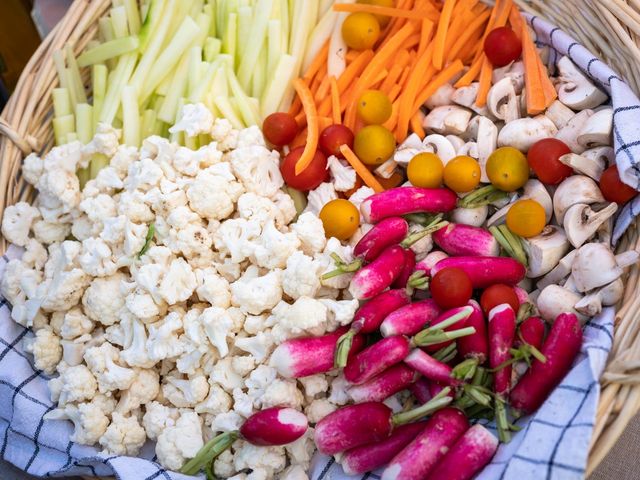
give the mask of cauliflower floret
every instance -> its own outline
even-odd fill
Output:
[[[211,380],[222,386],[227,392],[232,392],[236,389],[244,387],[242,376],[233,367],[233,361],[232,357],[227,357],[216,362],[212,367],[205,370]]]
[[[78,206],[81,200],[80,187],[78,178],[74,173],[64,170],[55,170],[47,171],[45,168],[45,172],[40,178],[36,186],[40,195],[39,200],[44,207],[49,208],[56,208],[61,207],[61,213],[68,213]]]
[[[248,355],[246,356],[240,356],[232,357],[232,364],[234,371],[243,377],[251,373],[255,367],[256,362],[257,358],[252,355]]]
[[[333,200],[337,199],[338,195],[332,183],[328,182],[320,184],[317,188],[308,192],[307,199],[308,202],[304,212],[310,212],[317,216],[320,212],[324,205]]]
[[[260,128],[255,125],[253,125],[239,131],[238,134],[237,148],[243,148],[252,146],[256,145],[261,146],[267,146],[262,132]]]
[[[96,238],[88,238],[82,242],[83,249],[79,259],[80,264],[85,272],[95,277],[99,277],[112,275],[117,271],[118,267],[115,261],[110,247],[102,239]]]
[[[331,381],[331,392],[328,400],[332,403],[336,405],[344,405],[350,401],[350,397],[347,391],[350,386],[349,382],[345,379],[343,375],[339,375]]]
[[[117,412],[112,413],[112,422],[99,440],[100,445],[104,448],[106,452],[118,455],[136,456],[145,442],[147,437],[144,428],[139,424],[138,419],[134,416],[127,417]]]
[[[51,411],[44,415],[44,420],[59,420],[68,419],[72,421],[74,425],[74,431],[70,437],[70,440],[84,445],[92,445],[96,443],[105,432],[109,423],[109,419],[106,412],[102,409],[100,404],[92,402],[88,403],[81,403],[77,405],[71,404],[67,405],[63,408],[59,408]]]
[[[253,254],[255,247],[254,241],[257,240],[261,232],[261,227],[258,222],[237,218],[224,221],[214,234],[214,244],[217,250],[221,253],[230,256],[232,264],[236,264],[240,263]]]
[[[290,194],[280,190],[270,198],[278,207],[280,211],[283,218],[283,224],[289,224],[294,220],[298,214],[294,201]],[[276,219],[276,224],[279,228],[281,226]]]
[[[185,301],[192,295],[197,286],[196,277],[188,263],[182,257],[172,260],[164,277],[159,286],[159,295],[170,305]]]
[[[196,269],[195,273],[198,286],[196,292],[200,300],[208,302],[214,307],[227,308],[231,305],[231,295],[229,283],[226,279],[218,275],[214,268],[208,268],[204,269]]]
[[[322,304],[326,306],[329,312],[330,329],[334,329],[341,326],[350,324],[356,311],[359,307],[359,301],[354,299],[350,300],[344,300],[318,299]]]
[[[179,119],[174,126],[168,129],[170,133],[184,132],[188,137],[192,137],[201,134],[209,133],[213,126],[214,117],[210,110],[202,103],[187,104],[182,107],[179,114]]]
[[[44,244],[51,244],[57,242],[62,242],[68,236],[72,229],[71,225],[67,223],[63,223],[51,222],[43,220],[38,220],[32,226],[35,238],[40,242]]]
[[[119,147],[121,131],[113,128],[111,125],[104,123],[99,123],[97,126],[95,135],[89,144],[83,146],[82,151],[84,155],[89,156],[96,154],[101,154],[110,158],[114,156]]]
[[[356,173],[353,168],[343,163],[336,157],[332,155],[328,159],[328,167],[331,173],[335,190],[340,192],[344,192],[353,189],[356,183]]]
[[[121,392],[119,401],[115,410],[123,414],[127,413],[138,408],[142,405],[146,405],[157,397],[160,391],[160,377],[158,372],[152,369],[142,369],[136,368],[134,379],[129,388]]]
[[[292,305],[282,301],[272,309],[273,317],[271,321],[273,325],[272,331],[276,340],[282,340],[309,335],[318,336],[324,334],[327,328],[327,320],[328,310],[326,306],[318,300],[304,296],[297,299]]]
[[[31,153],[23,160],[22,169],[22,175],[25,180],[32,185],[36,185],[39,179],[43,172],[44,168],[44,163],[42,159],[35,153]]]
[[[131,318],[126,321],[127,325],[125,335],[131,340],[126,349],[120,353],[122,360],[130,366],[137,366],[143,368],[150,368],[155,364],[154,360],[149,359],[146,347],[147,336],[145,326],[142,322],[136,319]]]
[[[179,333],[182,329],[182,319],[179,312],[174,311],[169,313],[164,319],[156,323],[148,325],[149,336],[147,342],[147,348],[150,359],[157,361],[167,358],[173,358],[179,356],[183,351],[183,345],[178,340]]]
[[[47,251],[43,245],[35,239],[31,238],[27,242],[25,248],[25,252],[23,253],[22,260],[26,265],[38,271],[42,270],[48,258],[48,254]]]
[[[285,269],[283,275],[283,290],[285,294],[295,300],[303,296],[311,297],[315,297],[321,286],[319,271],[321,265],[310,257],[299,251],[295,251],[287,260]]]
[[[305,413],[310,423],[316,423],[326,416],[335,411],[338,407],[325,399],[316,399],[311,402],[305,409]]]
[[[4,211],[1,232],[4,237],[10,242],[19,246],[25,246],[28,240],[29,232],[34,221],[40,217],[40,212],[35,208],[26,202],[19,202],[14,205],[8,206]]]
[[[84,311],[89,318],[106,326],[112,325],[117,322],[119,318],[118,313],[125,303],[125,296],[121,293],[120,285],[127,278],[122,272],[116,272],[114,275],[103,277],[94,278],[84,293],[82,300]]]
[[[209,381],[210,387],[208,397],[202,402],[195,406],[195,412],[200,414],[205,413],[216,415],[227,412],[229,411],[232,405],[232,398],[224,389],[214,382]]]
[[[115,201],[112,196],[105,194],[100,194],[94,197],[86,198],[80,202],[79,207],[80,211],[84,212],[92,222],[102,222],[106,219],[116,216],[117,207]]]
[[[173,158],[173,165],[177,171],[189,176],[196,176],[199,170],[218,163],[222,160],[222,152],[218,150],[216,141],[201,147],[195,151],[185,147],[179,147]]]
[[[145,323],[151,323],[157,321],[162,312],[161,305],[156,304],[152,296],[138,288],[137,288],[125,298],[125,306],[130,313]]]
[[[239,131],[234,129],[230,122],[226,119],[222,118],[215,118],[210,134],[213,140],[218,143],[218,148],[220,151],[225,152],[236,148],[239,134]]]
[[[36,332],[34,337],[23,339],[23,347],[25,352],[33,354],[34,358],[34,366],[38,369],[43,371],[48,374],[53,373],[62,356],[62,348],[60,342],[60,338],[54,334],[52,330],[48,328],[42,328]]]
[[[133,369],[122,367],[116,363],[120,358],[120,351],[110,343],[104,343],[100,346],[87,349],[84,355],[84,359],[88,367],[97,379],[100,393],[105,393],[116,390],[125,390],[129,388],[135,377],[135,373]]]
[[[142,159],[129,165],[128,174],[124,182],[125,189],[129,191],[140,191],[145,192],[154,187],[159,185],[161,180],[164,176],[164,172],[158,163],[153,160],[146,158],[142,158]]]
[[[85,289],[90,282],[90,278],[84,270],[77,268],[71,269],[73,270],[60,272],[53,280],[49,279],[46,280],[38,286],[38,296],[42,298],[41,308],[46,311],[63,311],[68,310],[77,304],[82,296]]]
[[[221,432],[231,432],[239,430],[244,420],[237,412],[233,411],[226,411],[228,412],[219,413],[214,416],[211,425],[211,430],[216,433]]]
[[[257,470],[258,469],[265,470],[269,478],[276,478],[275,474],[283,470],[286,465],[286,457],[284,447],[262,447],[256,446],[244,441],[239,441],[240,447],[235,449],[234,464],[236,471],[247,469]]]
[[[15,307],[20,304],[24,303],[26,295],[21,286],[21,281],[26,273],[27,272],[31,271],[24,262],[19,259],[12,259],[7,264],[2,275],[0,275],[0,295],[13,305]]]
[[[182,253],[183,256],[188,259],[200,256],[206,256],[210,253],[213,240],[207,229],[200,225],[196,224],[192,224],[178,231],[175,240],[175,250]]]
[[[258,406],[261,408],[267,408],[275,406],[285,406],[293,408],[300,408],[304,401],[304,396],[297,388],[295,380],[283,380],[277,378],[267,386],[262,396],[254,400],[254,405]]]
[[[234,150],[229,155],[229,160],[233,169],[234,174],[240,179],[247,190],[265,197],[271,197],[275,195],[283,185],[284,181],[279,169],[280,157],[277,151],[269,151],[266,147],[258,145],[252,145]]]
[[[111,157],[110,164],[123,178],[128,172],[129,166],[139,158],[139,152],[136,147],[123,145],[118,145],[114,155]],[[143,146],[147,141],[149,139],[144,139]]]
[[[152,211],[149,205],[145,204],[145,194],[142,192],[137,190],[135,191],[123,191],[120,195],[118,206],[118,215],[123,215],[133,222],[146,224],[154,221],[155,215]]]
[[[205,399],[209,391],[209,385],[204,375],[198,374],[187,379],[183,379],[170,376],[164,378],[166,382],[162,386],[162,392],[165,398],[175,406],[182,408],[193,407]]]
[[[179,416],[178,409],[166,406],[156,401],[153,401],[145,405],[145,413],[142,420],[142,424],[145,429],[147,436],[152,440],[156,440],[159,435],[166,429],[174,426]]]
[[[189,411],[183,411],[175,424],[164,429],[158,436],[158,441],[156,444],[156,454],[161,464],[172,470],[179,470],[187,459],[195,457],[204,445],[202,437],[202,424],[197,413]]]
[[[250,266],[241,278],[231,284],[232,304],[239,307],[243,312],[256,315],[271,309],[278,304],[282,297],[282,270],[273,270],[260,277],[258,268],[255,266]]]
[[[281,476],[281,480],[310,480],[306,473],[304,468],[299,465],[292,465],[282,472]]]
[[[241,388],[235,388],[232,393],[233,393],[234,405],[234,410],[241,415],[246,418],[250,417],[253,413],[253,401],[252,397],[247,394],[243,392]]]
[[[268,316],[265,314],[261,315],[247,315],[243,327],[246,332],[251,335],[255,335],[262,331],[266,329],[266,323]]]
[[[258,242],[254,249],[253,255],[254,263],[261,267],[271,270],[275,268],[284,268],[289,257],[297,250],[300,245],[300,241],[294,232],[283,233],[277,230],[273,221],[269,221],[263,229]]]
[[[95,180],[95,187],[101,192],[105,192],[112,193],[116,190],[122,189],[124,187],[123,176],[115,167],[109,166],[100,170]]]
[[[234,211],[234,205],[244,190],[241,184],[237,182],[230,168],[228,163],[224,162],[212,166],[199,172],[191,185],[187,188],[187,195],[191,208],[201,216],[208,219],[219,220],[226,218]]]
[[[332,237],[327,242],[322,255],[316,255],[315,259],[321,262],[324,267],[320,272],[323,274],[333,271],[337,268],[334,260],[331,254],[335,254],[345,263],[349,263],[354,260],[353,253],[353,247],[346,245],[342,245],[338,239]],[[348,287],[353,274],[347,273],[323,280],[323,286],[337,289],[344,289]]]
[[[237,211],[240,217],[249,220],[256,222],[263,226],[273,219],[278,227],[284,226],[285,222],[283,214],[278,205],[268,198],[260,196],[252,192],[247,192],[240,196],[237,203]]]
[[[251,354],[257,361],[262,362],[269,356],[275,345],[274,343],[274,339],[269,330],[258,332],[255,336],[240,338],[236,338],[235,343],[235,347]]]
[[[207,336],[212,345],[217,349],[221,358],[224,358],[229,352],[227,338],[232,337],[233,320],[226,309],[217,307],[211,307],[204,310],[200,318],[200,321],[204,327]]]
[[[93,322],[88,317],[83,314],[82,309],[78,307],[74,307],[65,313],[62,324],[60,326],[60,334],[62,338],[70,340],[89,333],[93,330],[94,326]]]
[[[59,395],[58,402],[61,407],[68,403],[75,402],[79,402],[92,399],[95,395],[98,387],[96,379],[88,368],[84,365],[66,367],[61,373],[58,385],[59,387]]]
[[[357,190],[349,197],[349,201],[355,205],[360,210],[360,206],[364,200],[374,194],[375,194],[375,191],[369,187],[363,186]]]
[[[223,478],[228,478],[233,476],[236,472],[233,464],[234,456],[230,450],[226,450],[215,459],[213,467],[214,474]]]
[[[300,378],[299,380],[302,384],[304,388],[306,397],[313,399],[317,395],[323,393],[328,392],[329,386],[327,379],[325,376],[326,375],[318,374]]]
[[[301,214],[297,221],[291,225],[291,230],[296,233],[301,242],[302,251],[306,254],[312,256],[323,251],[326,244],[326,238],[322,222],[319,217],[309,212]]]
[[[297,440],[285,446],[287,452],[293,463],[302,467],[305,471],[309,469],[310,463],[313,455],[316,449],[313,438],[314,428],[308,428],[304,435]]]
[[[425,258],[430,251],[432,250],[433,246],[432,235],[426,235],[426,236],[414,243],[410,247],[415,254],[417,262]],[[418,224],[411,224],[409,230],[409,235],[424,229],[425,228]]]
[[[98,236],[103,229],[104,225],[100,222],[93,223],[86,214],[81,214],[75,218],[71,227],[71,233],[77,240],[82,241],[91,237]],[[53,238],[53,232],[50,231],[54,229],[54,225],[46,227],[45,236]],[[66,232],[65,237],[69,234]]]

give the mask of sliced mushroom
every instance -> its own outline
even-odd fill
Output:
[[[590,158],[574,153],[569,153],[559,157],[560,162],[574,169],[577,173],[586,175],[595,180],[599,180],[605,168],[605,165],[603,160],[599,158]]]
[[[580,247],[589,239],[594,236],[599,227],[617,212],[617,204],[612,202],[600,210],[593,210],[590,205],[584,204],[577,204],[570,207],[566,212],[564,216],[563,224],[567,237],[572,245],[576,248]]]
[[[592,240],[592,241],[609,245],[611,245],[611,241],[613,232],[614,220],[616,218],[612,217],[602,224],[596,232]]]
[[[489,179],[486,173],[486,164],[489,157],[496,148],[498,136],[498,128],[489,118],[485,117],[479,116],[478,121],[477,140],[476,138],[478,159],[481,169],[481,181],[487,183]]]
[[[553,322],[561,313],[574,313],[583,323],[587,320],[586,316],[575,310],[574,305],[581,300],[582,296],[576,293],[570,291],[558,285],[550,285],[541,290],[537,298],[537,307],[542,318],[549,322]]]
[[[503,67],[493,69],[492,80],[493,84],[497,83],[504,78],[509,78],[512,82],[514,89],[517,94],[521,93],[525,84],[525,74],[524,63],[521,61],[517,61]]]
[[[552,128],[545,122],[541,119],[528,117],[511,121],[504,126],[500,131],[498,135],[498,146],[511,146],[525,153],[533,144],[542,139],[555,135],[555,125],[549,121]]]
[[[419,136],[416,134],[411,134],[405,139],[403,143],[398,146],[392,158],[397,163],[403,165],[407,165],[412,158],[418,153],[427,151],[427,150]]]
[[[556,99],[548,108],[545,113],[545,114],[555,125],[558,129],[562,129],[571,119],[575,114],[572,110]]]
[[[607,107],[596,112],[586,121],[578,133],[577,138],[577,143],[586,149],[598,146],[612,145],[613,112],[613,108]]]
[[[617,266],[624,269],[629,266],[636,264],[640,258],[640,254],[635,250],[629,250],[615,256]]]
[[[425,137],[422,143],[426,151],[434,153],[438,155],[445,165],[449,161],[456,156],[456,150],[450,141],[445,136],[437,134],[432,134]]]
[[[553,196],[553,203],[556,220],[559,224],[563,224],[565,212],[572,206],[576,204],[590,204],[604,202],[605,200],[598,186],[593,179],[583,175],[573,175],[562,181],[556,190]]]
[[[479,82],[474,82],[467,86],[458,88],[453,94],[451,98],[452,102],[459,105],[470,109],[480,115],[486,116],[490,115],[489,109],[485,106],[479,107],[476,104],[476,100],[479,88]]]
[[[375,174],[383,178],[388,179],[392,177],[395,172],[397,168],[398,163],[394,158],[390,158],[375,169]]]
[[[558,264],[548,273],[539,280],[536,285],[539,289],[543,289],[548,286],[554,284],[560,284],[566,277],[570,275],[573,262],[578,250],[572,250],[559,260]]]
[[[488,206],[484,205],[476,208],[458,208],[454,209],[451,215],[451,219],[454,223],[474,226],[479,227],[483,225],[488,215]]]
[[[520,199],[520,194],[515,194],[507,204],[499,208],[487,221],[487,227],[499,225],[504,223],[506,219],[506,216],[511,206],[516,200]]]
[[[607,100],[608,96],[591,82],[582,72],[567,56],[563,56],[557,63],[560,85],[558,89],[558,97],[561,102],[574,110],[582,110],[599,106]]]
[[[611,306],[616,304],[622,299],[624,292],[624,282],[619,278],[609,284],[588,294],[575,304],[575,309],[582,314],[592,317],[601,313],[603,306]]]
[[[519,104],[514,87],[510,78],[504,78],[491,87],[487,95],[487,106],[492,115],[498,119],[503,120],[507,123],[520,118],[520,111]]]
[[[578,143],[577,138],[578,134],[586,124],[590,117],[594,115],[593,110],[586,109],[576,114],[564,127],[559,130],[555,136],[555,138],[563,142],[575,153],[582,153],[586,148]]]
[[[527,239],[525,245],[528,256],[528,264],[527,277],[532,278],[536,278],[546,274],[554,268],[569,249],[569,243],[565,233],[560,227],[549,225],[546,226],[541,234]]]
[[[567,290],[577,294],[581,294],[581,293],[578,289],[575,284],[575,280],[572,273],[564,280],[564,282],[560,285]]]
[[[465,143],[465,140],[458,136],[452,135],[446,135],[446,139],[451,143],[454,148],[455,151],[457,152],[462,148]],[[461,153],[457,153],[458,156]]]
[[[584,293],[608,284],[620,277],[624,271],[617,263],[616,258],[610,247],[601,243],[588,243],[579,248],[572,266],[572,275],[574,279],[576,287],[579,291]]]
[[[462,107],[449,105],[450,106],[442,106],[434,108],[425,118],[423,122],[423,127],[429,131],[440,134],[449,134],[460,135],[466,130],[472,114],[470,110]]]
[[[596,159],[602,161],[606,165],[610,165],[615,163],[615,156],[614,149],[610,146],[601,146],[590,149],[584,151],[581,155],[588,158],[592,159]]]
[[[553,203],[552,199],[544,185],[538,179],[529,179],[523,188],[523,192],[522,199],[532,199],[539,203],[545,209],[545,220],[547,224],[549,223],[553,214]]]
[[[453,95],[457,90],[449,83],[445,83],[434,92],[425,103],[425,105],[429,110],[433,110],[437,107],[451,105],[453,100],[452,99]]]
[[[457,150],[457,155],[462,155],[469,156],[477,160],[479,157],[478,144],[475,142],[466,142],[461,148]]]

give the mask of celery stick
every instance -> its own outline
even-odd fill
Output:
[[[152,134],[164,137],[168,137],[168,131],[169,125],[166,123],[156,119],[155,123],[154,124]]]
[[[287,0],[279,0],[280,5],[279,14],[279,18],[281,22],[282,34],[282,41],[283,49],[288,53],[289,38],[290,32],[291,11]]]
[[[237,37],[237,14],[231,12],[227,18],[226,29],[222,41],[222,52],[230,54],[234,59],[235,57]]]
[[[258,57],[253,73],[251,81],[251,94],[256,97],[260,97],[264,89],[264,86],[266,82],[267,68],[267,48],[264,43],[263,46]]]
[[[75,108],[75,105],[81,102],[79,98],[79,88],[76,84],[73,74],[69,68],[65,68],[64,73],[66,80],[66,84],[69,85],[69,92],[72,106]]]
[[[71,143],[78,140],[78,136],[76,132],[68,132],[66,136],[66,143]]]
[[[166,76],[158,86],[155,91],[155,93],[165,96],[168,94],[170,86],[172,82],[174,77],[177,73],[177,71],[175,71],[170,74]]]
[[[199,32],[194,41],[194,44],[203,47],[207,38],[209,30],[211,25],[212,19],[211,15],[204,13],[199,13],[196,18],[196,22],[199,28]]]
[[[212,84],[210,90],[215,96],[229,96],[228,85],[226,70],[225,68],[219,68],[217,71]]]
[[[206,71],[198,83],[192,91],[190,91],[189,100],[191,103],[195,103],[202,102],[213,81],[218,69],[220,69],[220,61],[215,61],[209,64]]]
[[[76,60],[75,55],[72,48],[70,44],[65,44],[65,50],[68,67],[71,72],[73,79],[74,85],[77,90],[76,95],[77,95],[78,103],[87,103],[87,99],[83,83],[78,64]]]
[[[202,10],[211,16],[211,22],[210,29],[208,33],[209,37],[218,37],[217,20],[217,9],[210,3]]]
[[[93,66],[92,71],[93,110],[93,126],[95,130],[99,121],[100,115],[104,104],[107,87],[107,70],[106,65],[98,64]]]
[[[240,6],[238,13],[237,44],[235,65],[239,65],[242,58],[246,50],[249,46],[247,40],[250,36],[251,30],[253,9],[249,6]]]
[[[100,42],[96,39],[92,40],[90,40],[87,44],[86,49],[87,51],[95,48],[101,45],[101,42]]]
[[[54,118],[52,122],[53,125],[54,135],[56,145],[61,145],[67,143],[67,134],[74,132],[75,126],[75,118],[73,114],[63,116],[56,118]]]
[[[198,150],[199,146],[199,141],[198,136],[190,137],[189,137],[185,135],[184,141],[184,145],[188,148],[192,150]]]
[[[227,76],[231,90],[237,104],[237,110],[240,114],[245,125],[257,125],[260,121],[259,112],[254,110],[248,100],[249,97],[242,88],[233,71],[227,66]]]
[[[277,111],[285,93],[284,85],[288,83],[294,75],[295,63],[295,59],[290,55],[286,54],[281,56],[280,60],[261,98],[261,114],[263,118]]]
[[[93,109],[91,105],[84,103],[76,105],[75,118],[76,125],[75,130],[77,133],[79,141],[85,144],[89,143],[93,136]]]
[[[310,36],[308,44],[302,65],[302,70],[305,72],[331,35],[338,18],[340,14],[332,9],[329,9],[318,22]],[[354,3],[354,0],[341,0],[345,3]]]
[[[112,4],[114,7],[123,6],[124,2],[124,0],[112,0]]]
[[[152,33],[155,33],[163,19],[162,13],[165,7],[165,0],[151,0],[149,6],[139,33],[140,43],[140,51],[145,52],[150,42]]]
[[[139,41],[137,37],[131,36],[119,38],[102,44],[85,52],[79,56],[77,60],[79,67],[84,67],[98,63],[100,63],[111,58],[117,57],[135,50],[139,48]]]
[[[179,62],[181,55],[188,49],[193,39],[199,34],[199,27],[192,18],[188,16],[181,25],[169,45],[159,56],[152,67],[142,90],[141,99],[144,100],[152,93],[155,88],[170,71]]]
[[[112,79],[109,83],[105,98],[104,104],[100,116],[100,121],[112,125],[120,106],[124,86],[128,83],[136,63],[137,54],[132,53],[124,55],[120,58]]]
[[[123,140],[125,145],[139,147],[140,145],[140,117],[138,105],[137,93],[134,87],[127,84],[123,89],[122,94],[123,128]]]
[[[208,134],[199,134],[198,137],[198,141],[200,146],[204,146],[209,144],[212,140],[210,135]]]
[[[140,12],[136,0],[124,0],[124,6],[126,13],[127,21],[129,32],[133,35],[137,35],[140,31],[141,25]]]
[[[90,178],[90,167],[88,167],[77,170],[76,175],[78,178],[80,186],[80,189],[83,189],[87,182]],[[69,140],[69,136],[68,135],[68,140],[71,141]]]
[[[99,37],[103,42],[107,42],[112,40],[116,37],[113,31],[112,23],[108,17],[101,17],[98,22]]]
[[[179,0],[177,4],[177,8],[171,22],[168,34],[163,45],[163,49],[166,48],[176,33],[179,27],[188,15],[190,11],[193,4],[194,0]]]
[[[69,90],[66,88],[54,88],[52,94],[54,110],[54,117],[56,118],[71,114],[71,100],[69,94]]]
[[[168,92],[158,112],[158,118],[164,122],[171,124],[175,121],[178,110],[178,104],[179,100],[185,93],[187,87],[189,58],[186,55],[181,61],[177,69]]]
[[[199,13],[201,13],[204,6],[204,0],[195,0],[189,12],[189,15],[195,18]]]
[[[102,154],[97,154],[92,157],[89,167],[90,178],[93,179],[98,175],[99,171],[109,165],[110,161],[108,157]]]
[[[224,34],[225,28],[224,19],[227,18],[226,11],[226,0],[217,0],[215,4],[215,10],[216,28],[217,36],[221,38]]]
[[[238,80],[245,90],[249,90],[250,84],[251,76],[262,47],[265,42],[268,21],[274,0],[258,0],[254,14],[249,38],[243,40],[248,46],[241,60],[238,72]]]
[[[216,38],[208,37],[205,42],[204,49],[204,59],[208,62],[212,62],[220,53],[221,49],[221,45],[222,45],[220,40]]]
[[[156,124],[156,112],[153,110],[145,110],[142,116],[141,137],[143,139],[153,135],[155,130]]]
[[[60,87],[69,89],[70,91],[71,87],[67,82],[66,71],[66,64],[64,54],[62,50],[56,50],[53,54],[53,60],[54,64],[58,77]]]
[[[202,49],[198,46],[194,46],[189,49],[188,58],[189,62],[188,65],[188,73],[187,92],[192,92],[196,87],[199,67],[202,57]]]
[[[284,45],[282,41],[282,27],[280,19],[273,19],[268,22],[267,45],[267,75],[271,76],[275,70],[281,55],[284,54]]]
[[[114,33],[116,38],[121,38],[129,35],[129,31],[128,27],[127,22],[126,10],[124,6],[120,6],[110,9],[110,15]]]
[[[242,129],[245,127],[240,118],[239,118],[230,102],[228,97],[224,96],[215,96],[214,99],[215,104],[222,114],[232,125],[235,129]]]

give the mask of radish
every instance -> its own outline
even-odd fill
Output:
[[[445,252],[439,251],[434,251],[429,253],[426,257],[416,264],[413,272],[410,276],[407,283],[408,286],[417,289],[424,289],[428,288],[429,280],[429,276],[433,267],[439,261],[449,257]]]
[[[444,389],[442,393],[423,405],[413,410],[394,414],[388,406],[380,402],[367,402],[346,406],[334,411],[315,424],[314,441],[319,451],[327,455],[331,455],[363,445],[379,442],[389,437],[395,427],[413,422],[449,404],[453,400],[446,396],[448,389]]]
[[[418,375],[414,370],[403,364],[397,364],[387,369],[373,378],[362,384],[349,388],[348,393],[354,402],[358,403],[366,401],[382,401],[394,394],[409,387],[416,379]]]
[[[359,333],[371,333],[378,330],[383,320],[390,314],[410,302],[410,298],[405,289],[387,290],[375,297],[357,310],[350,328],[347,332],[340,337],[336,350],[335,363],[335,367],[342,368],[346,365],[348,353],[351,349],[351,343],[354,336]]]
[[[488,327],[489,341],[489,366],[494,369],[498,368],[494,375],[494,392],[503,399],[508,394],[511,380],[511,365],[507,363],[512,357],[510,350],[513,344],[516,326],[515,319],[515,314],[512,308],[507,304],[502,304],[493,308],[489,313]]]
[[[405,259],[404,249],[400,246],[394,245],[384,250],[373,262],[357,271],[351,280],[349,287],[349,291],[354,298],[359,300],[371,298],[379,294],[392,284],[401,272],[403,268]]]
[[[433,353],[451,344],[454,339],[467,335],[471,335],[475,333],[474,327],[468,327],[452,330],[457,326],[464,326],[466,320],[473,312],[473,307],[466,305],[465,306],[453,308],[442,313],[425,329],[416,334],[414,338],[414,343],[418,346],[424,347],[426,351]]]
[[[451,376],[452,370],[450,366],[435,359],[422,350],[415,348],[408,354],[404,360],[405,363],[431,381],[439,382],[446,385],[456,386],[460,384],[460,382]]]
[[[180,472],[189,475],[194,475],[211,463],[214,459],[232,445],[235,441],[240,436],[253,445],[262,446],[277,446],[292,443],[304,435],[308,428],[308,420],[304,414],[292,408],[284,407],[271,407],[251,415],[243,424],[238,431],[226,432],[214,437],[205,444],[196,455],[183,466]]]
[[[418,434],[414,440],[410,443],[394,457],[382,473],[382,480],[421,480],[427,477],[439,461],[445,456],[448,451],[469,427],[469,423],[463,412],[456,408],[448,407],[435,413],[428,421],[424,429]]]
[[[486,323],[482,310],[476,301],[472,300],[468,303],[472,308],[472,312],[465,322],[466,327],[471,327],[475,328],[475,334],[461,337],[457,341],[458,352],[464,359],[472,359],[476,361],[476,365],[480,365],[484,363],[488,357],[488,343]]]
[[[419,377],[414,383],[409,386],[409,389],[412,394],[418,401],[421,404],[425,403],[431,399],[433,395],[431,393],[431,383],[425,377]]]
[[[291,339],[280,344],[274,351],[270,360],[270,366],[274,367],[284,378],[298,378],[326,372],[334,368],[334,358],[337,341],[347,330],[343,327],[331,333],[318,337],[311,337]],[[364,345],[364,336],[356,335],[352,340],[352,345],[348,354],[352,355],[361,350]]]
[[[413,213],[425,212],[430,213],[443,213],[451,211],[456,207],[457,197],[452,191],[444,188],[430,189],[415,187],[397,187],[372,195],[363,201],[360,208],[364,221],[368,223],[376,223],[385,218]]]
[[[378,443],[368,444],[354,448],[345,452],[340,461],[342,468],[347,475],[355,475],[375,470],[385,465],[410,442],[411,442],[420,431],[426,427],[426,421],[414,423],[400,426],[386,439]]]
[[[414,335],[424,328],[425,325],[429,324],[437,318],[441,311],[433,299],[426,299],[401,307],[390,313],[384,319],[380,326],[380,331],[384,337],[389,337],[397,335]]]
[[[436,244],[443,250],[450,255],[457,256],[480,256],[497,257],[500,252],[500,247],[493,235],[483,228],[460,224],[450,224],[445,227],[433,233],[432,237]]]
[[[405,288],[407,285],[409,279],[414,271],[415,267],[416,261],[415,253],[410,249],[406,249],[404,253],[405,257],[403,267],[400,273],[397,277],[392,284],[392,288]]]
[[[510,400],[512,407],[525,413],[531,413],[538,409],[551,392],[560,382],[569,370],[581,347],[583,334],[579,320],[573,313],[562,313],[556,319],[540,351],[546,358],[545,363],[535,359],[531,367],[520,380],[511,393]]]
[[[344,375],[347,380],[354,384],[361,384],[371,379],[388,368],[400,362],[409,354],[410,346],[409,340],[403,336],[395,336],[383,339],[368,347],[350,359],[344,369]]]
[[[475,289],[485,288],[496,283],[504,283],[510,285],[514,285],[520,282],[524,278],[526,271],[525,266],[519,262],[509,257],[492,257],[467,256],[463,257],[451,257],[441,260],[432,268],[431,272],[432,276],[444,268],[453,267],[459,268],[465,271],[469,277]]]
[[[366,262],[370,262],[377,258],[381,252],[389,246],[399,244],[406,236],[409,230],[408,224],[406,220],[400,217],[391,217],[383,220],[377,224],[361,238],[354,248],[353,252],[354,256],[363,258]]]
[[[520,304],[521,305],[522,305],[529,302],[529,295],[527,291],[517,285],[513,287],[513,288],[516,295]]]
[[[470,480],[485,466],[489,463],[496,451],[499,443],[498,438],[481,425],[477,424],[467,430],[457,441],[446,454],[429,475],[428,480],[439,480],[443,479],[452,480]]]
[[[519,337],[516,341],[516,346],[520,346],[523,344],[529,345],[539,350],[541,349],[544,341],[545,328],[546,322],[539,317],[534,316],[528,318],[521,323],[518,328]]]

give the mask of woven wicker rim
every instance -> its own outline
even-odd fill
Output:
[[[33,199],[33,189],[20,176],[22,158],[32,152],[42,152],[52,148],[53,141],[51,92],[58,84],[51,53],[69,43],[77,54],[97,35],[97,21],[111,6],[111,0],[75,0],[65,16],[43,42],[25,67],[16,89],[0,117],[0,215],[6,206]],[[640,0],[514,0],[523,10],[545,18],[566,31],[621,74],[636,93],[640,93]],[[592,441],[587,472],[591,473],[607,454],[640,408],[640,268],[636,264],[627,274],[624,297],[617,311],[614,341],[609,360],[601,380],[602,389]],[[621,240],[618,250],[640,249],[640,222],[636,222]],[[0,253],[4,253],[8,245],[0,234]]]

